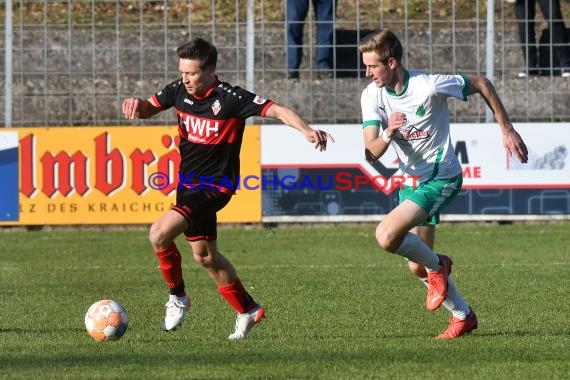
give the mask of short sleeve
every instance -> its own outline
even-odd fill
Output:
[[[376,88],[372,88],[369,86],[362,92],[361,99],[362,122],[363,127],[374,126],[379,126],[386,123],[386,113],[384,108],[379,95],[380,89]]]
[[[176,80],[166,85],[162,90],[153,95],[154,100],[158,103],[163,110],[167,109],[174,106],[176,102],[176,95],[182,85],[181,80]]]
[[[434,91],[436,95],[440,96],[453,97],[465,101],[467,100],[467,96],[468,82],[467,76],[463,75],[455,75],[439,74],[435,74],[430,76],[434,86]]]
[[[272,100],[266,99],[256,94],[237,86],[232,88],[231,89],[233,102],[236,106],[234,109],[236,116],[243,119],[256,116],[264,116],[268,108],[274,103]]]

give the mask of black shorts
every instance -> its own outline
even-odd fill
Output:
[[[231,198],[231,195],[215,189],[182,188],[184,189],[178,189],[177,194],[176,204],[172,209],[182,215],[189,222],[189,227],[184,233],[187,241],[209,240],[207,241],[216,240],[217,236],[217,212],[227,205]]]

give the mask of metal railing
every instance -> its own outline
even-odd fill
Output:
[[[251,89],[258,94],[294,108],[310,123],[360,123],[360,93],[368,82],[360,65],[356,44],[366,31],[381,28],[394,29],[404,45],[404,63],[408,69],[432,72],[463,72],[487,75],[487,58],[492,57],[493,81],[514,121],[570,121],[570,79],[557,75],[556,67],[542,76],[517,77],[525,67],[513,4],[503,1],[494,2],[492,26],[487,23],[487,1],[455,0],[397,1],[393,0],[359,1],[339,0],[336,13],[334,46],[335,62],[333,79],[318,79],[315,64],[315,17],[311,8],[306,21],[300,80],[287,79],[287,59],[285,2],[264,0],[140,1],[99,0],[39,1],[5,0],[2,7],[0,53],[4,93],[0,100],[5,111],[0,117],[0,126],[77,126],[134,124],[121,118],[120,101],[127,96],[148,97],[178,76],[175,48],[190,38],[200,36],[211,40],[219,49],[218,74],[222,80]],[[487,109],[481,99],[476,97],[468,102],[450,102],[452,122],[485,122]],[[143,125],[173,124],[174,116],[167,112],[148,120],[134,122]],[[547,26],[537,9],[537,34]],[[570,1],[561,1],[563,16],[568,20]],[[494,35],[487,41],[488,30],[494,30]]]

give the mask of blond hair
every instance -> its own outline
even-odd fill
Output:
[[[380,61],[386,63],[390,57],[394,58],[399,62],[401,61],[403,53],[403,48],[397,36],[389,29],[383,29],[372,32],[361,40],[358,47],[361,53],[376,52],[380,58]]]

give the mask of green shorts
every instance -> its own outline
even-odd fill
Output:
[[[454,199],[461,189],[462,183],[462,175],[450,179],[440,180],[429,180],[420,184],[415,188],[404,185],[404,189],[399,189],[399,204],[408,199],[420,206],[429,216],[427,220],[419,224],[420,226],[425,225],[435,225],[439,224],[440,215],[440,211]]]

